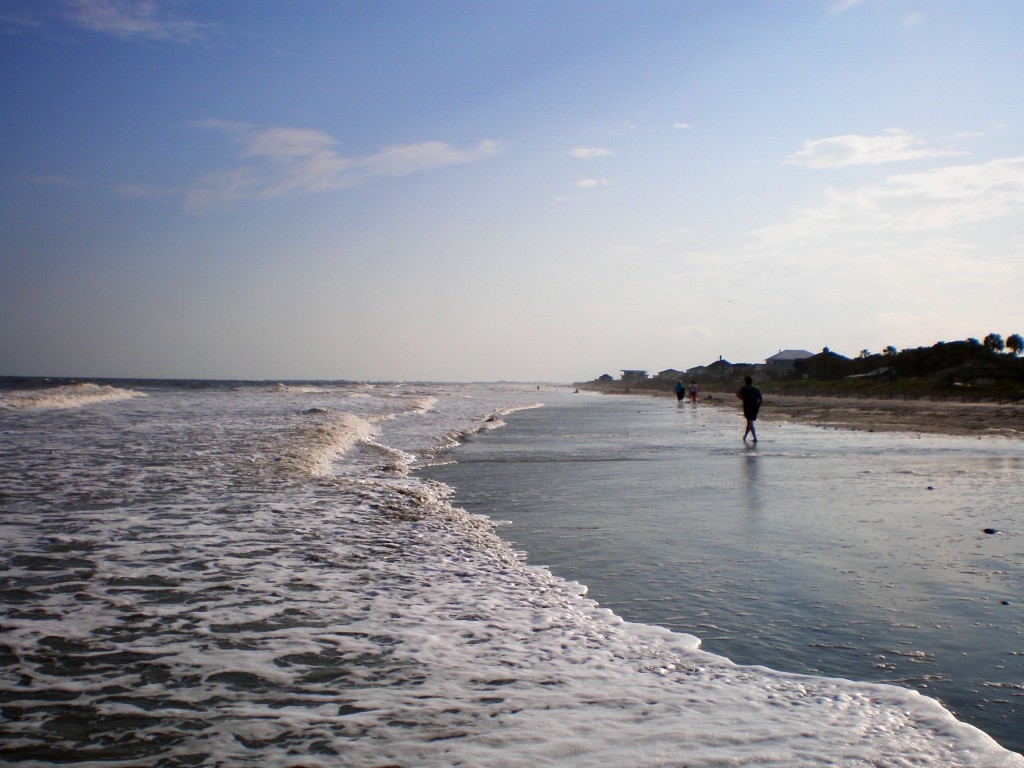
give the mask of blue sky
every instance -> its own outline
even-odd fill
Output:
[[[187,0],[0,0],[0,326],[0,374],[286,379],[574,381],[626,368],[686,368],[718,359],[758,363],[782,348],[831,349],[847,355],[1024,329],[1024,3],[1010,0],[824,0],[628,2],[392,2]]]

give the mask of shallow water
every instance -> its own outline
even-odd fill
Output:
[[[703,648],[736,661],[784,670],[898,684],[931,695],[1011,749],[1024,750],[1024,518],[1018,493],[1024,482],[1024,444],[1005,440],[844,431],[761,421],[757,447],[741,442],[743,423],[735,409],[677,404],[667,398],[577,395],[510,418],[506,428],[483,435],[452,451],[455,464],[430,469],[427,474],[457,488],[455,503],[509,522],[499,533],[559,575],[588,585],[589,596],[627,620],[660,625],[701,638]]]

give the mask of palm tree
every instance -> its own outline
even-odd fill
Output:
[[[1024,351],[1024,338],[1022,338],[1020,334],[1014,333],[1006,338],[1005,343],[1005,348],[1011,352],[1014,356],[1021,355]]]
[[[1005,346],[1001,335],[994,333],[990,333],[983,339],[983,346],[995,352],[999,352],[1003,351]]]

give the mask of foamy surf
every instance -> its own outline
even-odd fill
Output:
[[[358,443],[367,441],[380,430],[368,420],[347,412],[336,413],[327,411],[308,410],[301,415],[305,418],[293,428],[288,444],[275,459],[284,466],[316,476],[331,476],[334,460]]]
[[[39,389],[0,392],[0,407],[23,409],[62,409],[77,408],[97,403],[111,402],[145,396],[144,393],[135,390],[91,383],[74,383]]]

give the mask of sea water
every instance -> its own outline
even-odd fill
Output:
[[[6,382],[0,397],[0,760],[21,765],[188,766],[720,766],[753,765],[1024,766],[1022,759],[929,699],[907,688],[742,665],[702,649],[698,637],[653,620],[623,620],[628,593],[601,605],[582,586],[495,534],[501,508],[470,510],[451,503],[452,487],[409,470],[451,460],[446,449],[511,423],[543,425],[532,416],[577,406],[568,392],[494,385],[196,382]],[[757,451],[756,482],[716,491],[709,465],[689,467],[707,483],[703,507],[722,494],[717,513],[670,533],[765,559],[772,538],[787,543],[771,519],[770,438]],[[555,461],[585,489],[593,486],[636,446],[648,440],[643,429],[620,432],[592,423],[593,431],[572,438],[576,459]],[[652,502],[650,483],[639,479],[609,495],[594,526],[629,517]],[[986,579],[1017,578],[1011,554],[989,551],[965,560]],[[552,520],[569,515],[572,495],[558,496],[548,476],[532,492]],[[659,566],[638,548],[622,560],[606,554],[606,574]],[[688,574],[693,590],[714,578],[710,551]],[[724,446],[718,459],[735,464],[750,457]],[[678,516],[688,507],[677,491],[664,489]],[[776,585],[747,594],[754,601],[785,590]],[[734,519],[732,542],[712,521]],[[597,397],[584,404],[617,422]],[[722,590],[718,599],[735,612],[734,594]],[[714,596],[685,611],[709,611]],[[602,535],[580,535],[580,548]],[[821,603],[834,583],[823,581]],[[656,588],[640,596],[658,602]]]
[[[454,503],[508,522],[499,533],[560,576],[587,584],[590,596],[626,620],[654,624],[701,637],[702,647],[739,662],[798,672],[896,684],[939,699],[962,719],[979,726],[1013,750],[1024,751],[1024,515],[1018,498],[1024,483],[1024,442],[1006,439],[861,432],[761,421],[759,444],[741,441],[744,423],[738,406],[676,405],[674,398],[581,395],[553,402],[542,411],[517,414],[506,427],[452,451],[453,463],[427,472],[457,489]]]

